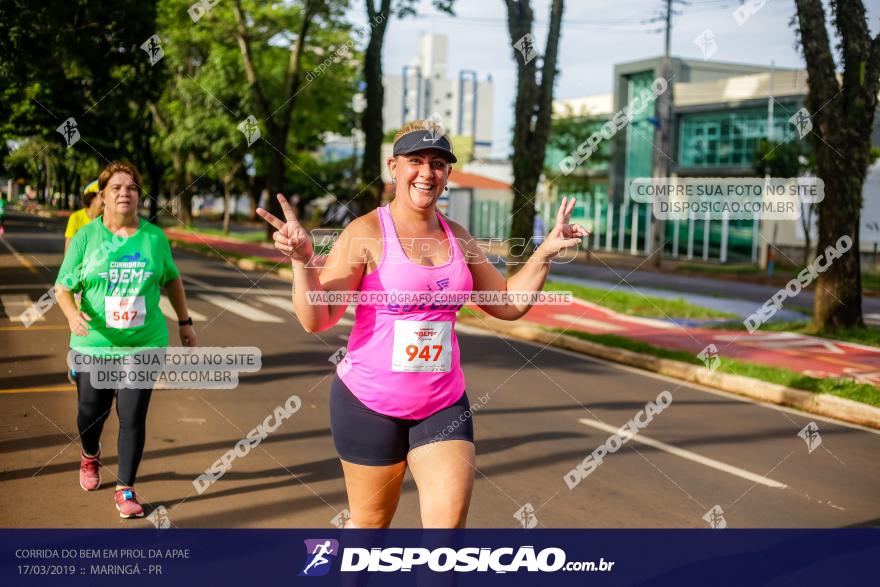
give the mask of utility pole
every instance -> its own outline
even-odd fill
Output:
[[[673,88],[671,58],[670,54],[673,7],[673,0],[665,0],[665,27],[664,54],[661,69],[661,76],[667,81],[668,89],[658,97],[655,103],[655,117],[657,121],[654,138],[653,169],[653,177],[668,178],[670,173],[670,161],[672,156],[674,119],[673,114]],[[662,259],[662,250],[665,237],[665,227],[663,221],[653,217],[651,228],[651,242],[648,248],[653,267],[660,267]]]

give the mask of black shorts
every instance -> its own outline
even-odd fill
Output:
[[[453,404],[423,419],[403,419],[384,415],[370,409],[357,398],[336,375],[331,385],[330,412],[332,435],[337,452],[343,460],[360,465],[383,466],[405,461],[409,451],[417,447],[434,442],[449,440],[462,440],[473,442],[472,414],[466,392]]]

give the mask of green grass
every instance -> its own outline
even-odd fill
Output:
[[[475,317],[479,317],[483,315],[483,313],[464,306],[459,310],[458,315],[460,316]]]
[[[872,385],[857,383],[849,379],[837,378],[818,379],[787,369],[722,357],[718,371],[757,379],[815,393],[825,393],[880,407],[880,389]],[[650,344],[609,334],[596,334],[560,329],[551,330],[603,345],[629,350],[665,359],[675,360],[698,365],[704,364],[695,355],[684,351],[676,351],[658,347]]]
[[[217,236],[231,239],[246,243],[258,243],[266,242],[265,230],[232,231],[226,235],[222,230],[218,229],[203,227],[192,227],[183,230],[190,230],[195,233],[207,236]]]
[[[862,287],[868,289],[880,290],[880,273],[862,273]]]
[[[592,288],[562,281],[552,281],[545,284],[545,291],[570,291],[577,298],[597,304],[623,314],[636,316],[662,318],[723,319],[736,319],[738,315],[697,306],[682,299],[670,299],[651,296],[647,296],[621,291],[610,291],[596,288]]]
[[[713,265],[693,263],[682,263],[677,265],[676,270],[707,273],[726,273],[738,275],[749,274],[765,274],[758,266],[753,264],[745,265],[726,264],[722,265]]]
[[[169,239],[173,245],[183,249],[199,253],[218,258],[229,258],[241,260],[248,260],[268,267],[275,265],[275,262],[264,257],[246,255],[235,251],[225,250],[220,250],[203,244],[195,243],[173,239]]]
[[[782,321],[763,324],[760,329],[765,331],[784,332],[791,332],[818,337],[873,346],[880,346],[880,329],[872,328],[859,328],[843,329],[835,331],[823,331],[817,330],[811,321]],[[739,321],[729,323],[710,325],[709,328],[719,328],[739,330],[745,330],[744,325]]]

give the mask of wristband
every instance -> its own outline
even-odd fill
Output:
[[[191,317],[186,318],[188,319],[183,320],[179,320],[179,326],[184,326],[188,325],[191,326],[193,325],[193,321]]]

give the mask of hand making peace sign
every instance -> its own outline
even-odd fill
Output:
[[[581,242],[583,238],[589,237],[590,232],[578,224],[570,224],[571,215],[576,203],[576,198],[563,197],[560,207],[557,213],[556,221],[553,228],[547,236],[541,246],[547,259],[551,259],[557,255],[564,249],[574,246]]]
[[[276,248],[294,261],[307,262],[311,259],[314,253],[313,245],[310,237],[297,219],[293,210],[283,195],[279,193],[276,197],[280,203],[286,222],[284,222],[266,210],[261,208],[256,209],[257,214],[278,230],[273,235]]]

